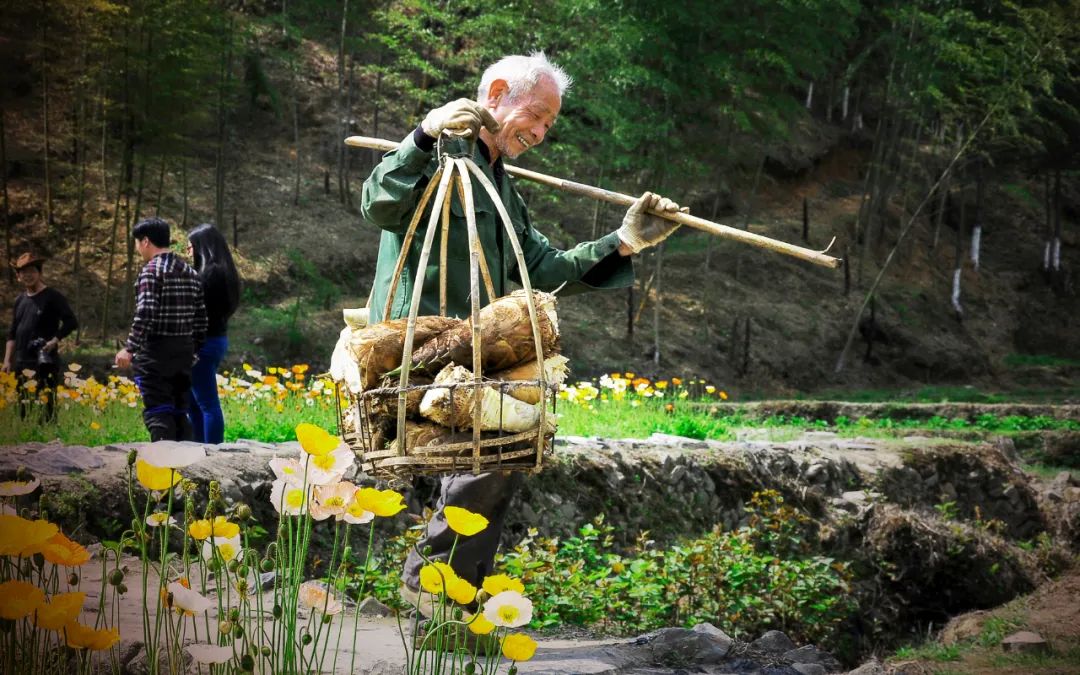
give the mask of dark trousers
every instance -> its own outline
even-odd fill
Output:
[[[429,522],[425,535],[416,545],[421,549],[431,546],[430,559],[446,562],[453,547],[456,534],[448,525],[442,509],[448,505],[457,506],[485,516],[489,521],[488,527],[476,535],[458,538],[451,566],[458,575],[476,586],[480,586],[484,577],[491,575],[506,516],[512,499],[523,481],[523,476],[516,472],[490,472],[477,475],[467,474],[455,474],[443,477],[440,483],[440,492],[433,517]],[[401,579],[415,590],[419,588],[419,571],[425,562],[413,548],[408,555]]]
[[[60,364],[39,364],[35,362],[16,362],[15,368],[18,384],[19,408],[20,419],[26,420],[43,394],[45,400],[40,421],[45,422],[55,421],[56,413],[55,403],[57,387],[60,381]],[[35,390],[32,394],[26,389],[28,381],[32,379],[35,383]],[[31,375],[24,371],[34,371]]]
[[[189,416],[193,429],[195,442],[219,444],[224,441],[224,420],[218,393],[217,370],[227,350],[228,344],[227,336],[208,337],[199,352],[198,359],[191,371],[191,394]]]
[[[143,418],[152,441],[166,440],[175,441],[192,440],[192,431],[188,416],[188,404],[194,351],[191,339],[167,337],[149,341],[135,356],[132,363],[135,382],[141,393],[144,405]]]

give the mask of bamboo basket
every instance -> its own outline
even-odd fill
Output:
[[[445,153],[439,140],[440,165],[422,195],[405,235],[393,278],[400,278],[420,220],[432,197],[441,208],[431,209],[413,289],[423,289],[423,272],[427,268],[436,230],[440,231],[439,288],[440,315],[446,316],[447,260],[452,189],[457,191],[465,212],[470,254],[469,268],[472,339],[472,381],[452,384],[410,384],[410,370],[417,316],[421,298],[418,292],[411,299],[397,386],[385,386],[347,395],[348,406],[338,408],[339,428],[346,443],[356,452],[362,471],[373,477],[394,482],[408,481],[413,475],[495,471],[541,471],[545,456],[554,450],[553,418],[559,385],[546,382],[543,368],[539,368],[539,379],[511,382],[493,382],[483,377],[480,333],[481,281],[489,303],[495,299],[493,285],[477,232],[473,194],[473,177],[491,197],[512,246],[521,275],[537,359],[542,363],[549,354],[544,352],[536,303],[521,249],[508,214],[494,186],[472,160],[470,156]],[[472,430],[447,429],[447,437],[432,445],[410,446],[407,399],[432,389],[448,389],[452,407],[455,396],[473,394]],[[537,428],[523,432],[481,431],[481,388],[496,386],[501,401],[516,387],[538,387],[541,393]],[[393,445],[385,446],[386,430],[375,423],[374,408],[397,410],[396,431]],[[382,316],[388,319],[397,287],[395,283],[388,292]]]

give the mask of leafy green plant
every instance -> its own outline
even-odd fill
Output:
[[[535,531],[497,562],[510,576],[521,576],[543,619],[534,624],[535,629],[565,624],[587,626],[623,633],[645,630],[666,625],[690,625],[707,620],[734,635],[755,634],[773,628],[783,630],[797,640],[821,642],[831,637],[855,607],[847,591],[850,574],[846,564],[810,554],[809,520],[784,503],[778,493],[767,491],[755,495],[748,506],[751,523],[733,532],[716,531],[659,551],[643,532],[631,553],[624,556],[613,551],[612,527],[601,516],[564,540],[536,538]]]

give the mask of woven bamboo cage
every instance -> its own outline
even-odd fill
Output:
[[[406,325],[400,370],[396,383],[383,380],[378,387],[347,395],[348,405],[339,408],[339,427],[346,442],[356,452],[362,470],[373,477],[393,482],[408,481],[414,474],[477,473],[496,470],[538,472],[554,446],[554,417],[558,386],[549,382],[541,366],[536,379],[507,382],[485,378],[482,365],[481,316],[481,282],[489,303],[497,299],[477,231],[473,193],[473,177],[492,199],[516,258],[526,301],[536,357],[541,364],[551,351],[544,348],[536,299],[513,225],[495,187],[468,155],[443,153],[441,139],[439,145],[440,166],[422,194],[405,235],[393,278],[400,278],[422,215],[434,195],[434,204],[428,221]],[[447,245],[450,234],[451,191],[456,190],[465,213],[470,255],[469,261],[471,344],[471,380],[432,384],[429,378],[414,380],[412,361],[421,290],[436,231],[441,233],[439,268],[439,315],[447,316]],[[539,418],[535,428],[511,431],[503,428],[501,416],[493,426],[489,418],[483,431],[481,404],[485,396],[499,396],[499,410],[521,386],[540,392],[538,407]],[[471,403],[471,414],[436,429],[407,417],[424,395],[435,389],[449,397],[449,409],[456,410],[462,402]],[[392,284],[381,316],[389,318],[397,285]],[[396,416],[396,424],[388,423],[388,411]]]

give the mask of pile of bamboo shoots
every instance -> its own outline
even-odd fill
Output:
[[[567,359],[559,353],[559,331],[555,295],[533,291],[541,351],[538,355],[525,291],[518,290],[491,303],[479,311],[479,334],[482,387],[474,387],[472,320],[437,316],[416,317],[406,387],[401,387],[402,360],[405,349],[408,319],[395,319],[368,326],[364,311],[345,310],[346,327],[342,330],[331,361],[331,376],[349,393],[352,401],[367,404],[351,405],[343,413],[343,433],[370,436],[369,450],[398,448],[398,410],[403,392],[406,412],[405,446],[409,451],[436,452],[440,446],[471,439],[475,418],[475,396],[480,396],[479,429],[487,436],[524,432],[539,428],[542,406],[548,403],[537,382],[559,386],[568,374]],[[555,432],[554,414],[544,414],[546,433]]]

